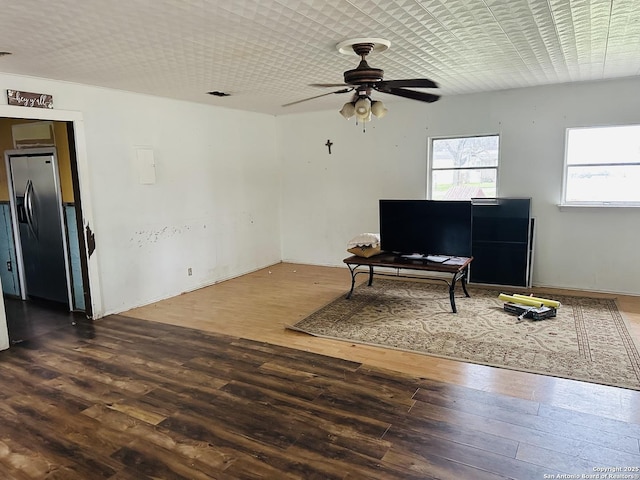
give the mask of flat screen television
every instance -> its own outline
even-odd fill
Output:
[[[470,275],[470,281],[477,283],[520,286],[530,286],[531,272],[533,229],[534,224],[531,215],[531,198],[498,198],[494,199],[480,198],[472,200],[472,247],[474,259]]]
[[[527,243],[529,239],[529,227],[531,212],[531,198],[507,198],[485,199],[472,199],[472,234],[474,243],[485,242],[500,242]]]
[[[379,204],[379,214],[381,245],[382,250],[402,255],[411,255],[415,254],[428,255],[463,256],[471,256],[471,201],[403,200],[394,200],[380,199]]]

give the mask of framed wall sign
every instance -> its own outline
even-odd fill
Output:
[[[16,90],[7,90],[7,94],[8,104],[28,107],[41,108],[53,108],[53,99],[52,95],[38,93],[18,91]]]

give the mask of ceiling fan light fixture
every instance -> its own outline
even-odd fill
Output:
[[[370,117],[371,111],[371,101],[366,97],[360,97],[355,103],[355,113],[358,118],[361,119],[368,116]]]
[[[354,116],[356,112],[355,105],[353,102],[348,102],[344,104],[342,108],[339,112],[346,120],[348,120]]]
[[[364,123],[366,122],[370,122],[372,117],[371,112],[370,110],[368,113],[368,114],[361,116],[357,116],[357,121]]]
[[[388,112],[388,110],[381,101],[373,101],[371,105],[371,113],[372,113],[378,118],[383,118]]]

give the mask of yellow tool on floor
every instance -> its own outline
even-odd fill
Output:
[[[537,297],[532,296],[528,296],[517,294],[513,294],[512,297],[527,299],[542,303],[545,307],[546,306],[554,308],[559,308],[561,304],[561,302],[555,300]]]
[[[548,318],[555,317],[557,309],[560,305],[560,301],[518,294],[509,295],[501,293],[498,298],[506,303],[504,305],[504,310],[510,313],[518,315],[518,320],[521,321],[525,318],[530,318],[534,320],[540,320]]]
[[[509,295],[502,293],[499,295],[499,299],[506,302],[516,303],[529,306],[537,307],[546,306],[554,308],[559,308],[561,304],[559,301],[548,299],[524,295],[518,294]]]

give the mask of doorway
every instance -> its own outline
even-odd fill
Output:
[[[15,157],[21,157],[20,152],[51,150],[53,162],[45,158],[41,161],[59,178],[60,201],[56,207],[60,212],[60,224],[66,275],[51,278],[52,290],[68,294],[60,300],[60,295],[49,295],[38,290],[39,275],[32,276],[31,288],[27,287],[29,274],[24,266],[24,260],[37,270],[44,264],[58,263],[47,254],[33,264],[33,257],[25,259],[25,255],[34,256],[34,252],[25,252],[18,231],[24,225],[26,234],[33,236],[33,227],[30,223],[26,205],[12,205],[12,201],[24,202],[24,194],[12,197],[11,168],[4,169],[4,175],[0,175],[0,256],[0,277],[2,281],[9,338],[12,344],[28,340],[30,336],[49,331],[51,319],[68,318],[71,326],[79,316],[89,319],[93,318],[92,302],[89,284],[89,270],[84,233],[74,127],[74,122],[68,121],[29,119],[3,116],[0,120],[0,148],[3,152],[10,151]],[[50,127],[51,135],[48,139],[43,135],[24,135],[16,132],[30,125]],[[46,132],[47,128],[40,128],[39,132]]]

